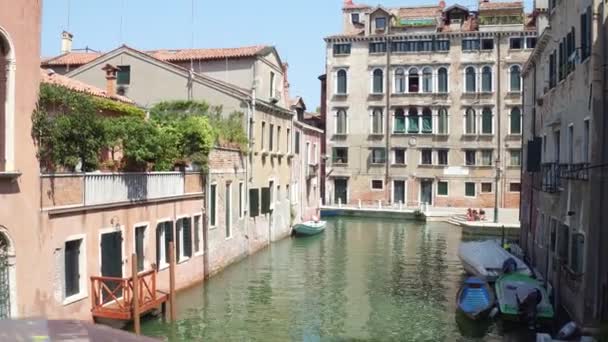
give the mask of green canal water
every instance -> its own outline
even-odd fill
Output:
[[[446,223],[421,223],[408,221],[350,218],[329,219],[326,232],[317,236],[302,238],[288,238],[230,267],[201,285],[179,294],[177,299],[178,321],[172,324],[153,319],[142,324],[142,333],[172,341],[496,341],[504,340],[523,341],[530,339],[519,331],[505,333],[501,326],[490,322],[472,323],[456,313],[455,297],[464,276],[457,254],[461,236],[460,229]]]

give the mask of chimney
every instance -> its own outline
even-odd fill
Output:
[[[68,53],[72,51],[72,48],[73,34],[70,33],[66,31],[63,31],[61,35],[61,54],[63,54]]]
[[[116,87],[117,73],[120,69],[110,64],[106,64],[102,69],[106,72],[106,91],[109,96],[115,96],[116,94]]]

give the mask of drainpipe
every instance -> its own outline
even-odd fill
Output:
[[[385,134],[386,138],[385,163],[386,176],[385,176],[387,203],[391,203],[391,195],[392,187],[390,184],[390,140],[391,136],[390,131],[390,105],[391,83],[390,71],[391,49],[391,38],[387,36],[386,41],[386,57],[386,93],[386,118],[385,123],[386,130]]]
[[[502,94],[501,91],[501,52],[500,35],[499,35],[497,47],[497,94],[496,98],[497,120],[497,158],[495,163],[496,167],[495,187],[494,185],[495,192],[494,219],[494,223],[498,223],[499,219],[499,212],[498,208],[499,192],[500,172],[501,150],[501,112],[502,112],[500,107],[501,103],[500,99]]]

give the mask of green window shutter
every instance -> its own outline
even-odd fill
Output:
[[[438,185],[438,194],[441,195],[448,195],[448,183],[446,182],[439,182]]]
[[[409,116],[408,119],[408,123],[409,127],[408,132],[411,133],[417,133],[419,132],[418,117],[419,116]]]
[[[185,218],[187,219],[184,219],[183,227],[183,231],[184,255],[188,257],[192,257],[192,234],[191,219],[189,218]]]
[[[173,222],[166,222],[164,223],[165,235],[165,262],[168,264],[170,261],[169,257],[170,253],[170,242],[174,242],[173,235]]]
[[[465,195],[469,197],[474,197],[475,195],[475,183],[465,183]]]
[[[422,132],[427,133],[432,133],[433,129],[432,124],[432,116],[423,116],[422,119]]]
[[[250,207],[249,209],[250,213],[250,217],[255,217],[259,216],[259,189],[250,189],[250,195],[249,193],[250,199],[249,197],[250,203]]]
[[[184,235],[183,219],[180,219],[176,225],[176,237],[174,245],[175,245],[175,255],[176,261],[178,264],[181,260],[181,251],[183,247],[181,244],[183,233]]]
[[[156,231],[156,265],[158,266],[160,265],[160,261],[161,255],[160,256],[161,250],[161,243],[162,243],[161,239],[162,235],[162,231],[164,227],[163,223],[159,223],[157,226]]]
[[[266,214],[270,212],[270,188],[262,188],[261,191],[261,212],[262,214]]]

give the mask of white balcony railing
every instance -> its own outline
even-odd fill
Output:
[[[178,172],[165,172],[161,173],[126,173],[96,174],[86,174],[84,178],[84,205],[91,205],[148,200],[183,195],[185,191],[184,187],[185,179],[185,174]]]

